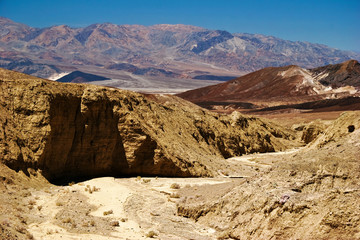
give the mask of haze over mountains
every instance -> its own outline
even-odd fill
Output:
[[[304,42],[295,42],[257,34],[231,33],[221,30],[210,30],[194,26],[165,24],[146,27],[138,25],[117,25],[109,23],[95,24],[82,28],[72,28],[66,25],[54,26],[46,28],[33,28],[23,24],[17,23],[5,18],[0,18],[0,67],[14,70],[46,78],[50,77],[54,73],[69,72],[76,70],[91,70],[86,72],[97,74],[111,68],[112,72],[123,73],[122,77],[131,75],[132,80],[137,79],[132,75],[142,75],[162,78],[223,80],[223,77],[236,77],[263,68],[290,65],[296,65],[306,68],[312,68],[341,62],[351,59],[360,59],[360,55],[357,53],[335,49],[319,44]],[[104,76],[121,79],[121,77]]]

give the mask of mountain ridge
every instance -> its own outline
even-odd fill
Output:
[[[124,63],[132,64],[144,68],[148,67],[161,68],[166,71],[170,71],[180,75],[187,75],[191,78],[191,72],[199,69],[206,72],[202,75],[222,75],[227,76],[231,75],[238,76],[270,66],[281,66],[293,64],[308,68],[313,68],[329,64],[333,64],[352,59],[360,59],[360,54],[353,52],[331,48],[325,45],[304,42],[284,40],[279,38],[259,34],[233,33],[223,30],[211,30],[195,26],[178,24],[177,25],[161,24],[151,26],[133,25],[118,25],[110,23],[96,23],[82,28],[73,28],[66,25],[61,25],[42,28],[35,28],[15,22],[9,19],[2,18],[3,23],[0,27],[0,50],[11,52],[24,58],[28,58],[36,64],[52,64],[56,66],[88,66],[101,67],[113,64]],[[51,74],[40,69],[32,74],[46,78]],[[20,70],[26,73],[26,69],[17,69],[15,59],[11,70]],[[51,69],[52,73],[60,73],[55,69]]]

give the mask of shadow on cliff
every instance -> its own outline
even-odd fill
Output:
[[[113,113],[113,107],[110,101],[89,101],[87,102],[80,98],[66,96],[68,97],[58,97],[51,101],[50,112],[50,121],[51,131],[49,136],[43,153],[39,161],[39,167],[42,171],[43,175],[49,180],[82,179],[89,176],[93,176],[116,175],[129,167],[125,157],[125,153],[121,137],[118,128],[118,118]]]

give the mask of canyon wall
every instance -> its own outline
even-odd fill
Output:
[[[202,109],[190,103],[173,96],[147,96],[129,91],[82,84],[65,84],[41,79],[8,70],[0,69],[0,161],[13,169],[27,172],[31,169],[38,170],[49,180],[84,178],[107,175],[117,176],[140,175],[165,176],[215,176],[219,168],[227,166],[222,159],[229,157],[254,152],[276,151],[291,147],[294,137],[293,133],[280,127],[256,118],[245,117],[239,114],[227,116],[215,114]]]

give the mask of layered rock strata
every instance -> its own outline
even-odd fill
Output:
[[[0,160],[13,169],[27,172],[27,168],[39,170],[49,181],[63,179],[84,178],[106,175],[120,176],[131,175],[184,176],[215,176],[219,167],[226,167],[222,159],[233,156],[254,152],[265,152],[285,149],[294,137],[292,133],[284,129],[259,119],[246,117],[239,114],[224,116],[209,112],[176,97],[170,96],[157,96],[147,97],[141,94],[117,89],[81,84],[65,84],[41,79],[0,68]]]

